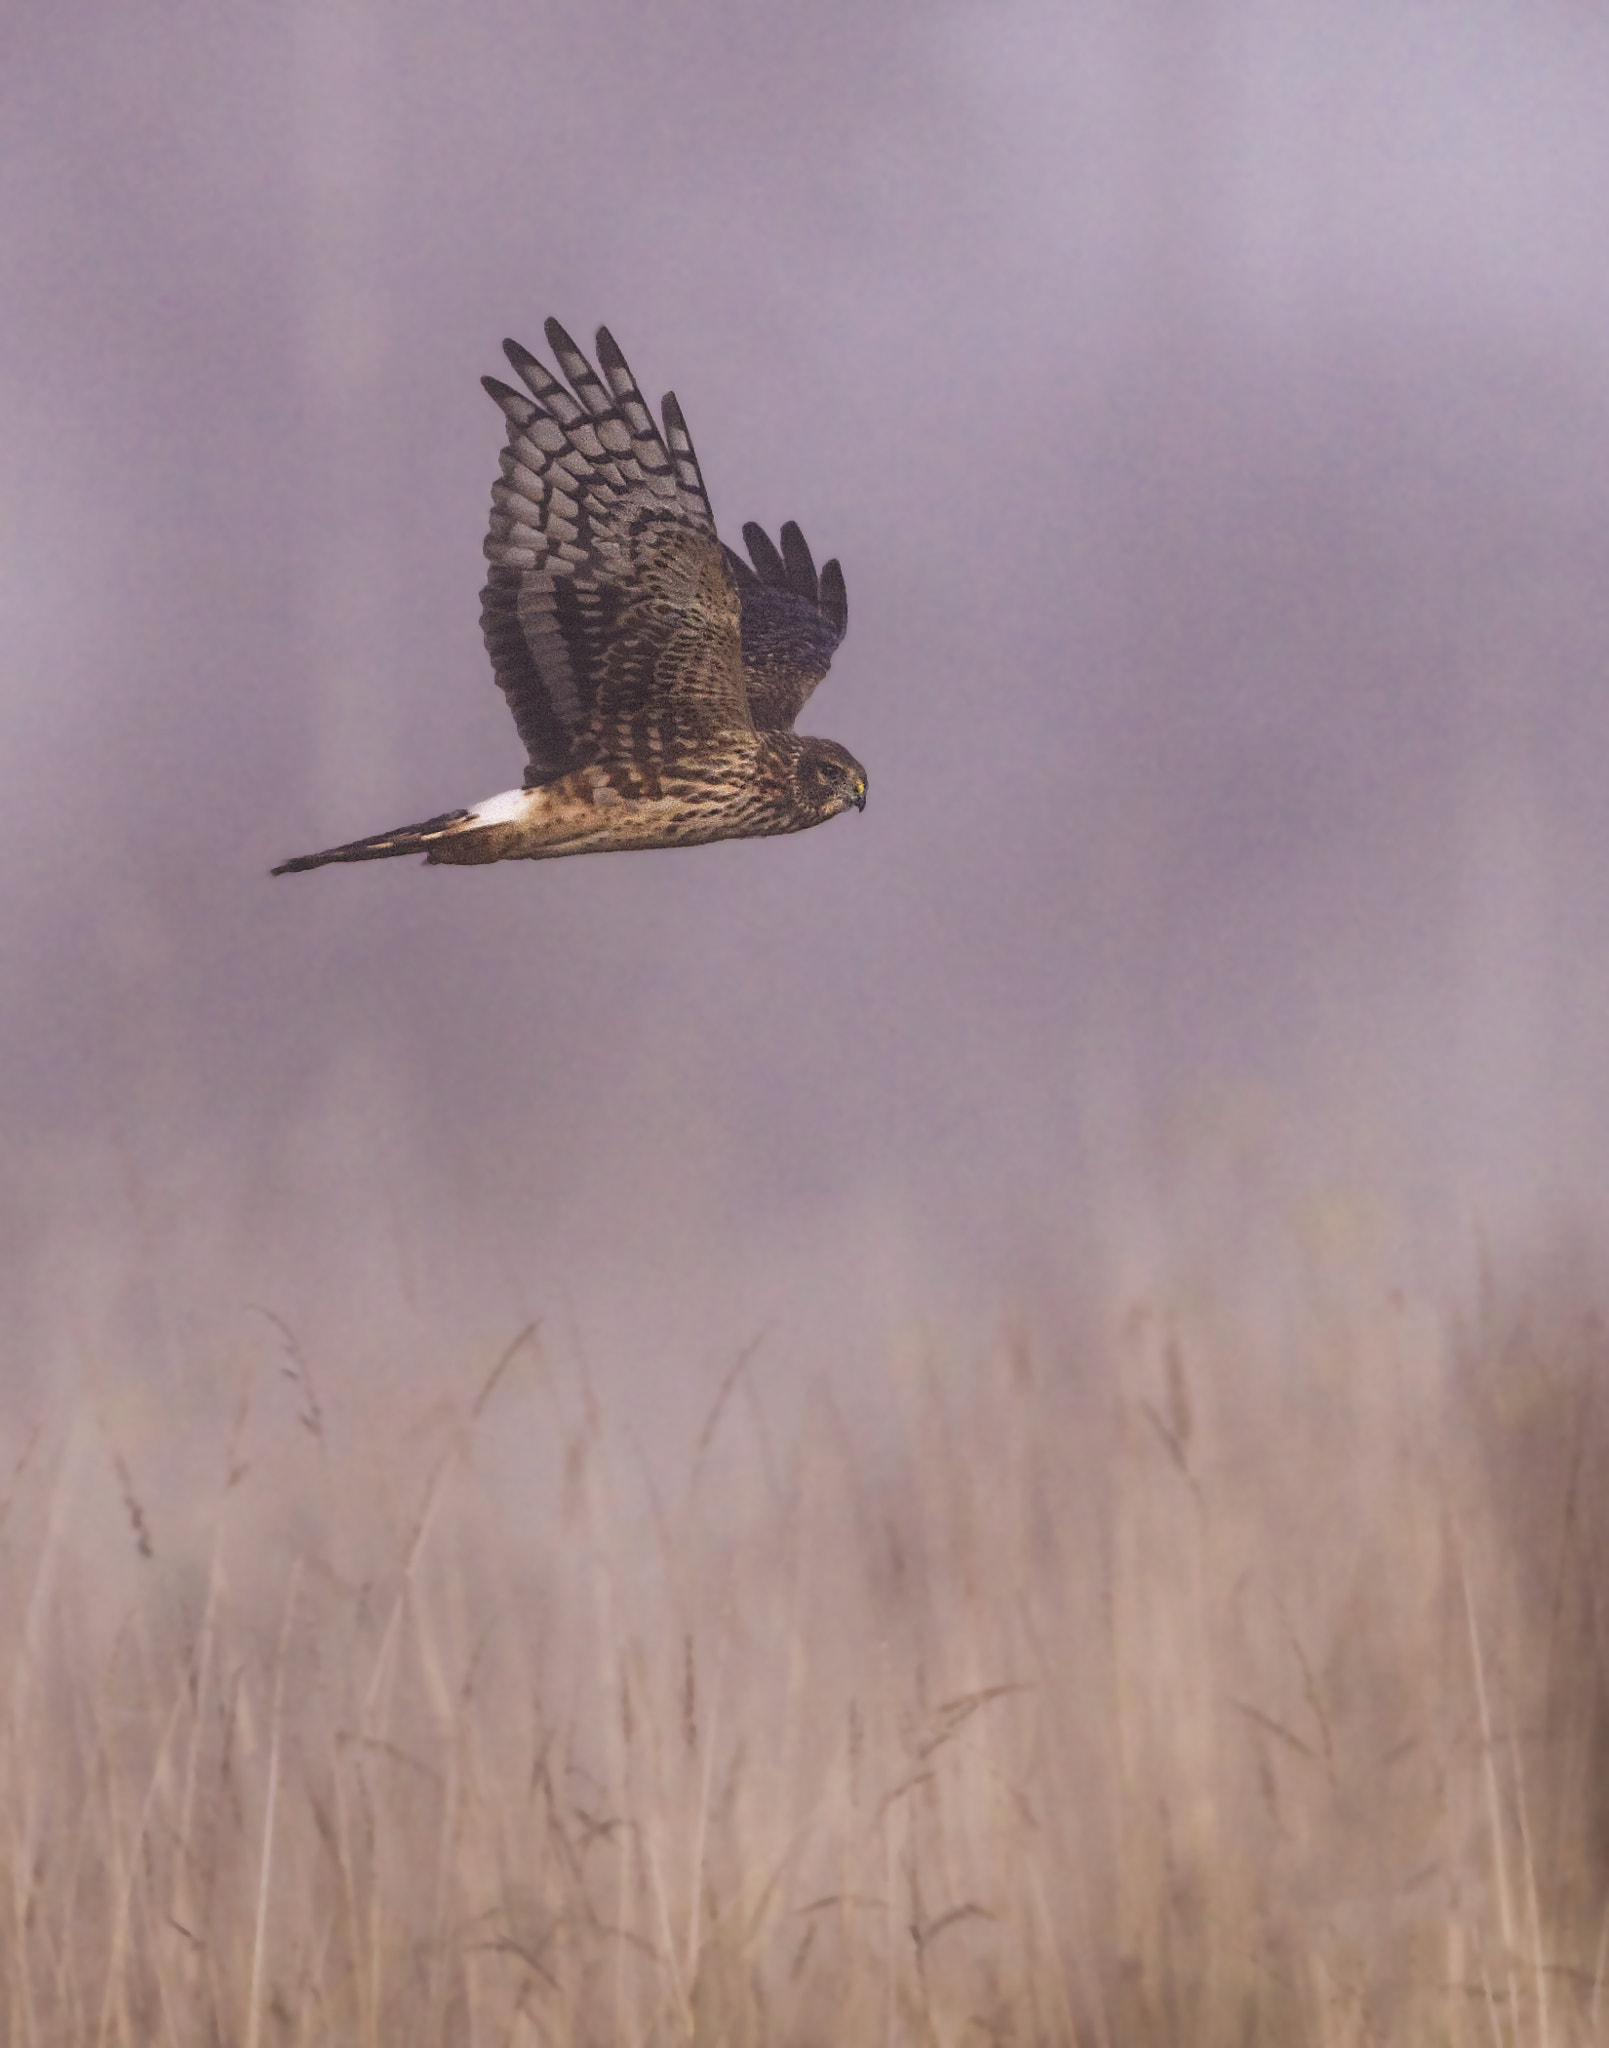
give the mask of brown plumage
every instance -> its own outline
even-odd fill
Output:
[[[545,334],[567,384],[513,340],[503,347],[530,395],[483,378],[508,423],[485,552],[492,566],[481,598],[485,644],[529,758],[522,788],[420,823],[284,862],[274,873],[423,852],[433,864],[475,864],[798,832],[865,801],[866,772],[840,745],[795,734],[794,719],[826,670],[848,623],[844,581],[836,560],[818,572],[798,526],[783,526],[780,551],[757,524],[743,528],[749,562],[720,544],[694,449],[673,393],[662,399],[662,436],[607,328],[596,335],[600,374],[552,319]]]

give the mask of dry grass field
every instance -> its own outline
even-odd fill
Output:
[[[687,1452],[668,1457],[540,1330],[493,1358],[447,1361],[458,1396],[329,1399],[290,1332],[269,1327],[256,1363],[197,1356],[158,1402],[92,1398],[9,1430],[0,1493],[0,2035],[22,2044],[531,2048],[810,2048],[1425,2043],[1553,2046],[1609,2039],[1609,1696],[1604,1650],[1608,1338],[1567,1285],[1456,1307],[1311,1277],[1286,1289],[1195,1285],[1126,1300],[1062,1336],[1006,1330],[971,1356],[913,1336],[870,1390],[768,1389],[762,1353],[711,1387]]]

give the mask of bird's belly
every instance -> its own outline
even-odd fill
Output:
[[[610,850],[632,850],[699,844],[734,835],[743,829],[726,805],[713,805],[696,793],[669,793],[652,797],[624,795],[612,787],[600,771],[587,768],[535,789],[508,791],[478,803],[459,829],[432,845],[428,858],[438,864],[480,865],[507,859],[543,859]]]

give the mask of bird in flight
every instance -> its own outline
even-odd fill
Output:
[[[674,393],[662,399],[662,435],[608,329],[597,331],[597,370],[556,320],[546,322],[546,337],[566,383],[515,341],[503,346],[526,391],[482,379],[508,422],[485,551],[491,565],[481,601],[484,641],[529,759],[522,787],[421,822],[283,862],[275,874],[423,852],[429,863],[480,864],[798,832],[866,801],[866,772],[840,744],[796,734],[792,726],[846,632],[848,600],[837,560],[818,570],[797,524],[782,526],[780,550],[757,523],[743,527],[748,561],[720,543],[699,465]]]

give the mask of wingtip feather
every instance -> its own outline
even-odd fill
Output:
[[[540,409],[532,398],[514,390],[494,377],[488,375],[481,378],[482,387],[510,420],[520,427],[526,426],[538,416]]]
[[[550,316],[544,321],[544,333],[549,345],[556,354],[568,353],[578,355],[582,353],[573,339],[557,318]]]
[[[814,605],[819,597],[818,578],[811,551],[797,523],[791,520],[784,523],[780,534],[783,558],[790,588]]]
[[[789,587],[787,571],[781,555],[763,527],[751,520],[743,525],[742,534],[760,581],[785,590]]]
[[[819,602],[834,626],[841,640],[847,629],[847,593],[841,565],[835,557],[823,565],[820,575]]]

